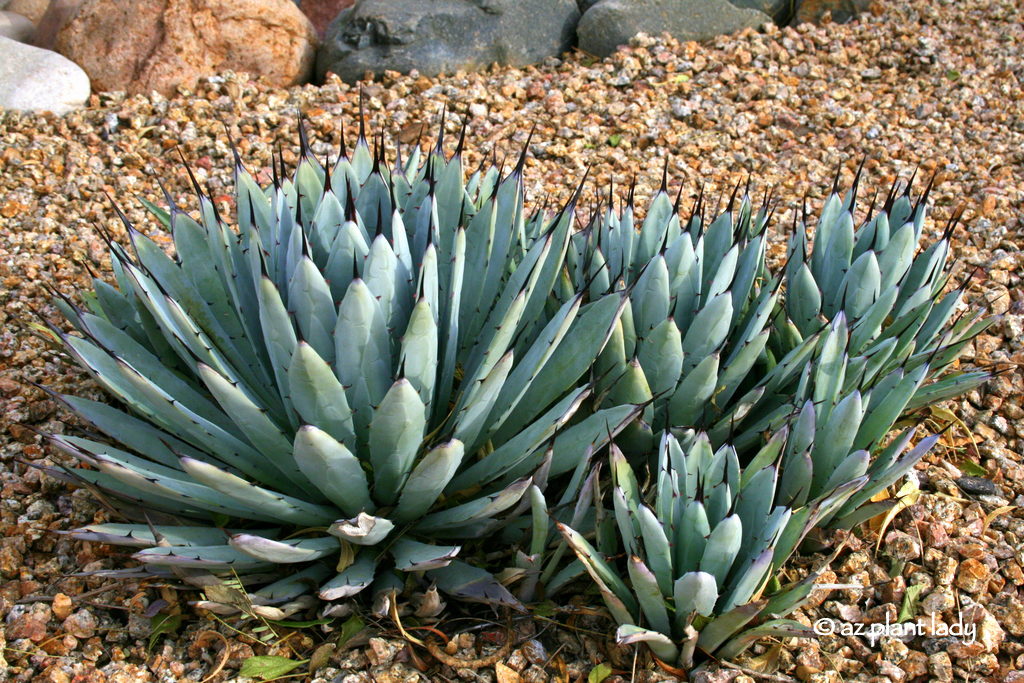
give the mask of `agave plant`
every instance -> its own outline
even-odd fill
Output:
[[[988,324],[980,315],[955,319],[964,287],[945,294],[950,275],[947,265],[949,239],[958,217],[954,216],[941,239],[921,249],[929,190],[912,204],[909,183],[901,195],[894,186],[880,212],[872,211],[856,230],[854,216],[860,173],[844,198],[835,186],[824,206],[809,248],[804,221],[795,224],[785,267],[776,275],[766,265],[766,233],[772,212],[768,195],[756,211],[747,193],[737,202],[735,191],[725,210],[708,223],[703,218],[703,193],[685,224],[668,194],[665,176],[637,230],[631,193],[620,214],[609,208],[573,238],[568,259],[568,275],[575,289],[587,288],[592,296],[617,291],[629,292],[628,304],[596,366],[598,394],[606,404],[650,402],[642,424],[634,425],[621,441],[627,452],[650,452],[656,431],[691,427],[707,429],[716,445],[729,439],[741,452],[758,448],[761,432],[774,428],[805,400],[807,366],[835,352],[830,326],[841,321],[848,331],[837,361],[849,362],[850,368],[834,378],[841,399],[895,377],[912,374],[920,380],[894,416],[967,391],[986,379],[984,372],[953,375],[931,383]]]
[[[758,442],[758,433],[778,425],[793,407],[811,399],[836,405],[861,393],[865,410],[880,409],[858,434],[856,448],[876,447],[895,421],[907,413],[963,393],[989,379],[985,372],[943,374],[970,341],[992,323],[980,310],[971,315],[958,311],[968,282],[948,292],[951,273],[947,263],[951,236],[961,214],[955,211],[939,240],[926,247],[922,245],[930,184],[914,204],[909,197],[913,178],[901,194],[895,184],[878,214],[871,208],[861,226],[853,228],[860,171],[851,190],[842,198],[835,186],[819,217],[810,251],[803,222],[798,224],[790,240],[784,290],[786,316],[778,316],[768,347],[770,368],[757,383],[712,430],[715,439],[731,437],[738,446]]]
[[[706,434],[689,432],[680,440],[670,433],[663,434],[657,454],[658,470],[646,495],[626,458],[613,446],[610,450],[612,512],[609,516],[599,498],[597,511],[608,523],[598,522],[594,546],[583,534],[563,523],[559,530],[593,579],[618,627],[616,638],[622,644],[645,642],[664,663],[689,670],[699,659],[698,653],[725,659],[734,657],[759,638],[770,636],[810,636],[810,629],[784,617],[802,604],[814,585],[815,573],[795,584],[770,590],[766,587],[808,531],[841,506],[865,485],[867,477],[845,478],[821,496],[799,500],[786,495],[788,452],[802,447],[785,428],[774,435],[756,455],[748,468],[742,469],[735,449],[727,444],[715,450]],[[935,436],[918,444],[908,458],[915,460],[933,444]]]
[[[674,203],[667,192],[667,166],[660,189],[653,197],[641,222],[636,219],[632,189],[621,213],[615,213],[612,201],[587,229],[575,234],[569,251],[568,272],[575,289],[587,288],[592,297],[616,291],[629,292],[628,304],[595,368],[599,395],[606,405],[649,403],[642,423],[634,424],[620,442],[631,452],[650,452],[654,445],[654,433],[668,427],[702,427],[727,411],[759,361],[763,360],[772,315],[779,299],[779,280],[765,271],[766,229],[771,217],[768,196],[756,212],[746,192],[737,205],[735,192],[726,209],[706,226],[702,219],[703,193],[685,224],[680,219],[678,195]]]
[[[586,448],[602,444],[637,413],[634,405],[596,411],[562,429],[590,394],[589,370],[622,312],[625,294],[551,296],[564,265],[578,192],[555,217],[524,214],[522,161],[506,176],[493,168],[479,171],[465,183],[460,151],[446,159],[441,140],[421,165],[419,150],[389,170],[362,133],[352,155],[326,166],[315,160],[303,135],[301,161],[288,179],[282,162],[271,187],[261,189],[236,157],[237,227],[229,226],[200,188],[198,221],[169,200],[169,212],[157,211],[172,234],[175,258],[124,220],[132,249],[110,243],[115,285],[97,278],[82,310],[66,299],[55,302],[80,334],[59,334],[67,352],[119,401],[118,407],[73,396],[58,397],[101,434],[48,438],[87,466],[67,471],[138,523],[99,524],[74,531],[76,537],[137,547],[133,557],[151,568],[235,576],[245,585],[273,583],[246,598],[277,617],[310,604],[309,587],[328,602],[396,581],[394,572],[429,572],[441,588],[471,599],[512,602],[511,596],[484,571],[455,559],[464,541],[484,536],[530,505],[521,498],[533,484],[543,487],[549,472],[571,470]]]

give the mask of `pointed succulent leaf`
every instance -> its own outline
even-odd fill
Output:
[[[396,569],[409,572],[436,569],[447,566],[460,551],[460,546],[439,546],[422,543],[406,538],[400,538],[391,546],[390,551],[394,558]]]
[[[367,478],[360,462],[344,444],[336,440],[328,433],[312,425],[304,425],[296,434],[293,450],[293,456],[299,468],[327,499],[339,507],[345,514],[354,516],[364,511],[373,511],[374,505],[371,499]]]
[[[330,537],[313,538],[284,541],[278,541],[257,535],[245,533],[234,534],[230,539],[229,544],[242,552],[255,558],[276,564],[287,564],[311,561],[337,553],[339,546],[337,539]]]
[[[339,600],[353,596],[370,586],[374,579],[376,567],[376,562],[371,552],[361,552],[356,557],[353,563],[333,578],[319,587],[319,597],[326,601]]]
[[[464,457],[464,444],[460,441],[454,439],[440,445],[428,452],[412,470],[404,484],[396,507],[391,516],[398,522],[409,522],[420,517],[427,512],[439,497],[456,472]]]
[[[642,628],[629,624],[623,624],[616,630],[616,642],[621,645],[628,645],[640,643],[647,644],[658,658],[666,662],[674,662],[678,656],[679,650],[675,643],[663,633]]]
[[[412,384],[408,380],[400,379],[393,385],[373,412],[373,418],[369,428],[369,458],[374,474],[374,497],[382,504],[392,504],[407,480],[425,434],[427,423],[426,408]]]

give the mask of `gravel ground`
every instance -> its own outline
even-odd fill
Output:
[[[703,45],[641,38],[605,62],[580,54],[528,69],[432,79],[396,76],[367,86],[367,116],[393,139],[413,144],[423,123],[434,126],[443,101],[469,120],[470,161],[515,154],[535,125],[527,187],[536,202],[563,200],[588,165],[596,188],[613,178],[621,188],[637,173],[639,196],[649,194],[667,154],[673,184],[691,196],[703,182],[714,194],[751,175],[756,188],[775,187],[782,206],[779,233],[803,195],[820,202],[838,166],[846,183],[865,154],[870,183],[880,189],[917,168],[938,175],[933,230],[962,202],[968,210],[954,241],[960,278],[971,275],[971,305],[988,308],[1002,318],[967,351],[965,363],[1004,371],[982,389],[928,417],[936,429],[953,423],[940,446],[916,471],[919,489],[890,524],[827,540],[839,551],[824,581],[863,587],[820,590],[798,619],[885,623],[912,606],[924,617],[925,635],[900,639],[834,635],[815,641],[759,643],[739,665],[706,675],[707,680],[901,681],[918,680],[1024,681],[1024,372],[1024,293],[1021,289],[1024,167],[1024,8],[1010,0],[916,0],[889,3],[885,13],[849,25],[776,29],[740,34]],[[88,283],[89,271],[110,272],[98,225],[124,237],[104,198],[104,190],[119,199],[137,224],[153,227],[131,196],[161,201],[154,178],[162,177],[179,203],[193,205],[173,148],[180,148],[226,211],[230,211],[230,156],[222,119],[250,165],[269,180],[270,151],[280,142],[287,163],[297,159],[297,116],[307,116],[321,156],[337,149],[339,120],[355,130],[357,89],[339,82],[279,91],[228,73],[170,99],[96,94],[87,109],[59,118],[0,112],[0,445],[0,612],[6,637],[0,680],[47,682],[229,680],[251,654],[275,654],[313,661],[290,672],[315,681],[577,681],[603,661],[625,680],[660,680],[672,677],[608,643],[609,626],[590,597],[535,619],[511,623],[452,615],[438,628],[455,637],[444,651],[407,646],[390,622],[363,615],[370,628],[340,648],[323,647],[338,631],[277,629],[197,618],[183,596],[151,583],[71,575],[125,564],[123,555],[110,547],[74,542],[53,532],[106,518],[87,493],[70,489],[29,466],[60,462],[34,430],[64,431],[61,415],[31,381],[78,393],[96,392],[85,377],[32,335],[33,310],[53,317],[46,286],[71,295]],[[943,627],[960,619],[977,629],[976,643],[943,637]],[[787,571],[793,578],[826,560],[825,554],[796,558]],[[179,628],[153,634],[153,617],[182,614]]]

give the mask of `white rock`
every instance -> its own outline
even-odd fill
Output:
[[[16,41],[26,43],[31,42],[35,33],[35,26],[29,19],[17,13],[6,11],[0,11],[0,37],[9,38]]]
[[[4,109],[28,111],[51,111],[56,114],[62,114],[82,106],[90,96],[90,82],[86,73],[75,64],[57,53],[23,44],[0,36],[0,108]]]

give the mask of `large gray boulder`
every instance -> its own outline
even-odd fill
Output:
[[[789,23],[793,16],[796,5],[796,0],[729,0],[729,2],[739,7],[749,7],[752,9],[759,9],[772,18],[777,25],[783,26]]]
[[[361,79],[367,71],[379,76],[387,69],[405,73],[415,69],[427,77],[462,70],[479,70],[495,62],[515,66],[525,66],[563,52],[571,47],[579,14],[576,0],[358,0],[354,6],[341,12],[328,29],[317,60],[317,74],[320,79],[329,71],[350,82]]]
[[[776,24],[783,25],[792,18],[795,0],[729,0],[730,3],[741,8],[749,8],[759,10],[772,17]]]
[[[618,46],[627,44],[630,38],[641,32],[656,35],[667,32],[682,41],[692,40],[699,41],[751,27],[758,27],[773,20],[770,16],[759,10],[738,7],[725,0],[602,0],[591,7],[583,16],[577,28],[579,46],[583,51],[602,57],[610,55]]]
[[[90,94],[90,81],[86,73],[78,66],[58,53],[34,47],[0,36],[0,109],[27,111],[50,111],[56,114],[62,114],[84,105]]]

